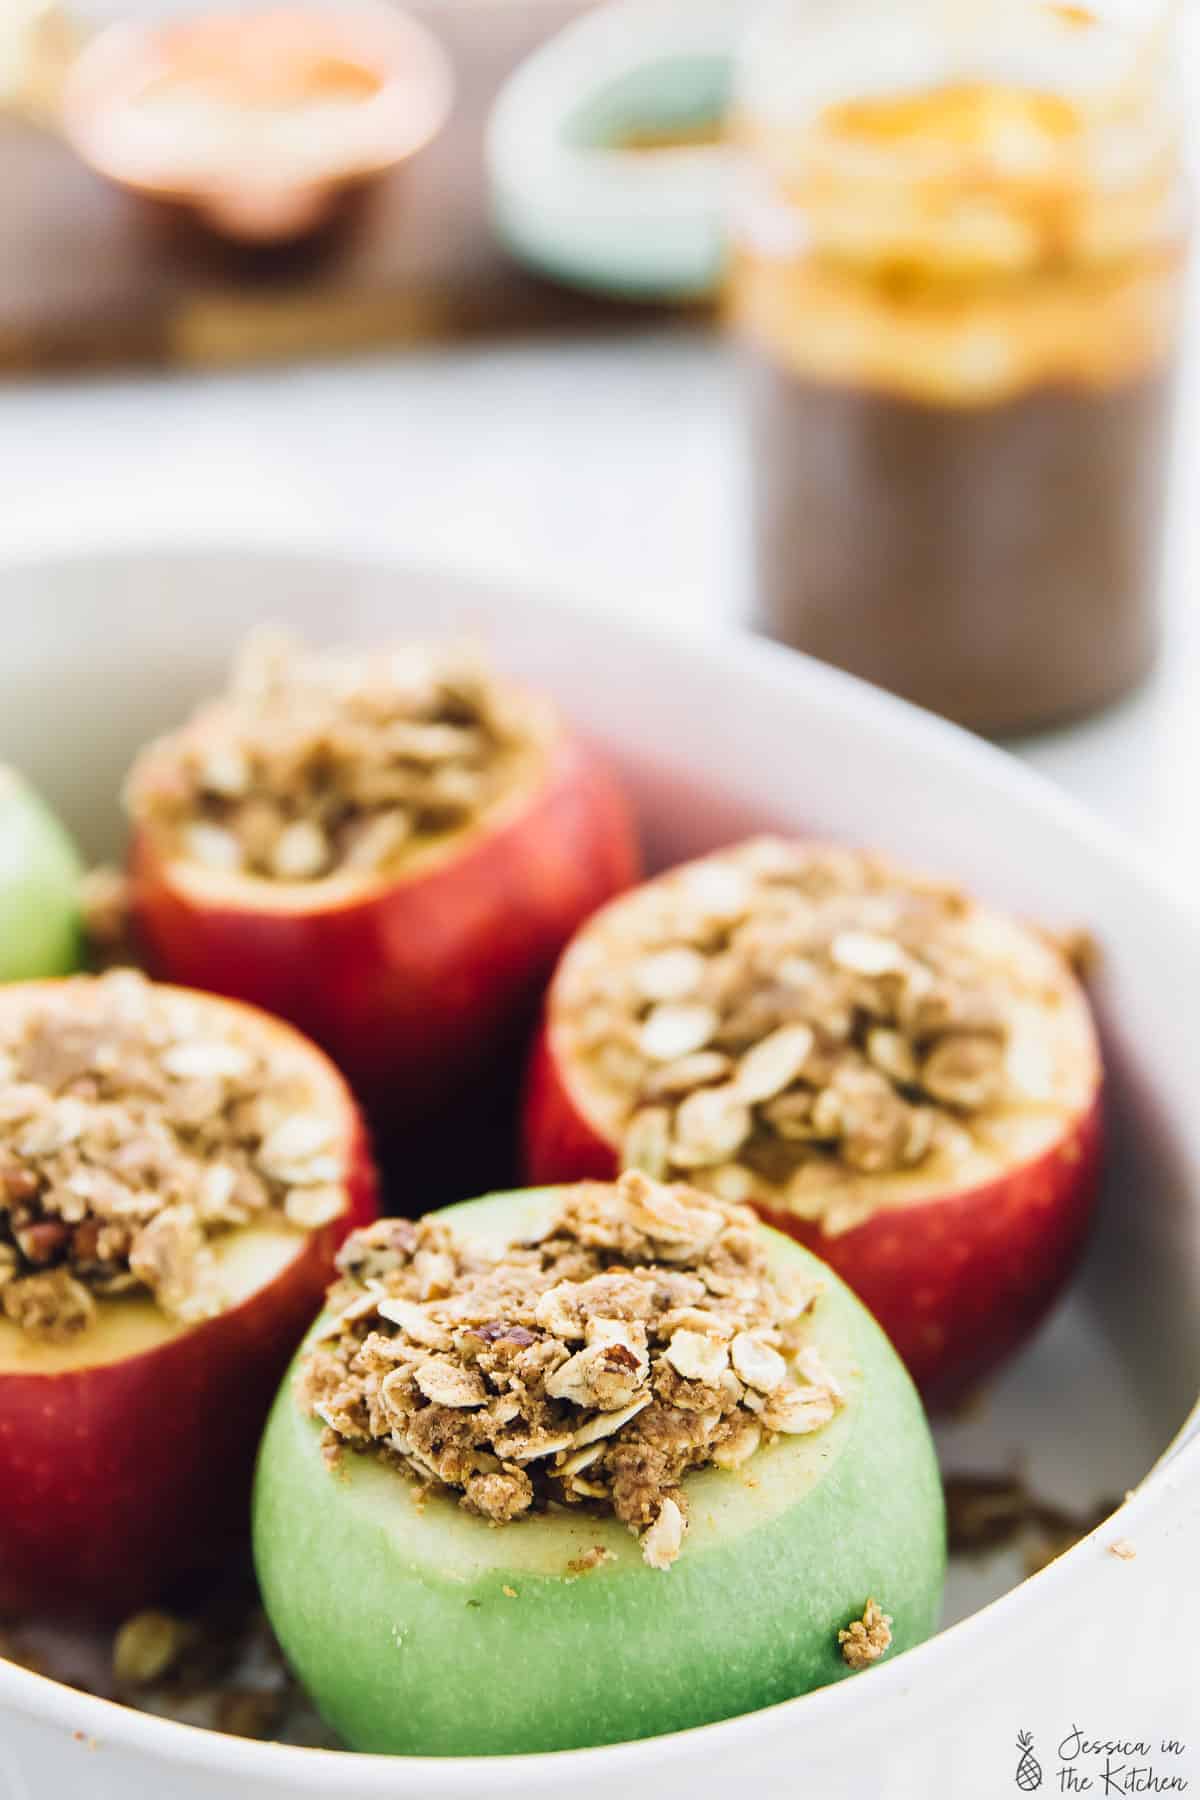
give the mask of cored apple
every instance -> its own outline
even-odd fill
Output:
[[[161,1594],[170,1581],[223,1565],[245,1537],[250,1476],[257,1440],[283,1367],[321,1302],[337,1248],[348,1231],[375,1217],[376,1183],[365,1127],[343,1080],[324,1055],[290,1027],[237,1002],[157,988],[183,1001],[214,1039],[227,1032],[302,1071],[315,1116],[329,1123],[323,1199],[341,1189],[343,1212],[308,1230],[268,1214],[212,1237],[219,1310],[193,1324],[168,1316],[144,1290],[95,1297],[92,1322],[60,1341],[45,1341],[0,1311],[0,1616],[32,1612],[85,1619],[119,1618]],[[84,1016],[102,982],[80,977],[68,982],[20,983],[0,990],[0,1037],[49,1001]],[[27,1163],[6,1125],[0,1227]]]
[[[960,891],[854,851],[760,839],[672,871],[608,906],[572,941],[552,981],[528,1070],[523,1112],[524,1172],[534,1182],[610,1176],[623,1164],[751,1202],[765,1219],[815,1250],[859,1294],[887,1331],[929,1404],[953,1405],[1031,1335],[1070,1276],[1085,1241],[1101,1168],[1101,1057],[1088,1001],[1064,953],[1048,937],[974,901]]]
[[[0,766],[0,981],[26,980],[67,974],[80,966],[82,947],[80,908],[81,858],[63,826],[19,774],[10,768]]]
[[[770,1705],[850,1675],[855,1664],[838,1639],[872,1602],[891,1619],[890,1659],[937,1628],[944,1568],[944,1518],[939,1478],[925,1419],[911,1383],[882,1333],[844,1285],[789,1239],[763,1229],[764,1248],[775,1272],[819,1279],[821,1291],[812,1316],[812,1345],[841,1384],[843,1404],[823,1429],[762,1444],[738,1469],[706,1467],[684,1477],[690,1524],[681,1552],[668,1569],[649,1567],[632,1535],[612,1516],[559,1505],[498,1526],[463,1510],[446,1489],[424,1490],[370,1454],[347,1454],[332,1471],[323,1459],[320,1425],[299,1405],[292,1376],[284,1381],[264,1439],[254,1496],[254,1553],[264,1601],[287,1657],[328,1722],[356,1750],[411,1755],[505,1755],[613,1743],[690,1727]],[[477,1243],[499,1247],[540,1233],[562,1197],[552,1191],[496,1195],[437,1214]]]
[[[602,758],[576,738],[547,702],[505,683],[501,691],[511,731],[489,799],[474,815],[430,835],[412,827],[413,811],[393,808],[383,819],[383,831],[398,815],[410,835],[392,858],[373,868],[357,859],[366,833],[349,856],[292,878],[287,855],[277,856],[274,874],[212,855],[213,836],[163,831],[151,818],[136,771],[132,784],[132,922],[152,974],[248,1000],[291,1020],[327,1050],[368,1106],[377,1133],[389,1134],[440,1107],[503,1049],[517,1044],[563,944],[588,913],[638,878],[638,850],[629,806]],[[249,762],[256,782],[269,757],[244,750],[234,734],[246,721],[217,704],[199,723],[205,742],[227,752],[231,734],[243,771]],[[205,794],[206,805],[236,819],[244,801]],[[378,782],[404,787],[404,766],[370,772]],[[271,793],[269,772],[251,792],[282,803],[289,797]],[[176,742],[167,738],[150,756],[171,762]],[[316,796],[336,808],[336,774]],[[178,755],[186,757],[196,728],[178,733]],[[367,812],[351,829],[377,829],[378,812]]]

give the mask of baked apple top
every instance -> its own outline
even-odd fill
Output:
[[[297,1236],[326,1226],[345,1212],[348,1099],[325,1058],[290,1028],[237,1003],[154,983],[127,971],[0,988],[0,1361],[13,1349],[5,1333],[64,1350],[81,1338],[106,1340],[104,1309],[134,1299],[144,1304],[121,1313],[129,1348],[138,1348],[166,1320],[185,1328],[232,1306],[295,1251]]]
[[[761,1228],[749,1209],[629,1171],[614,1184],[586,1183],[562,1190],[561,1204],[542,1236],[494,1251],[469,1242],[443,1220],[383,1221],[350,1236],[338,1256],[343,1280],[331,1291],[329,1316],[300,1367],[300,1404],[323,1421],[326,1457],[334,1464],[347,1447],[376,1455],[425,1483],[457,1491],[466,1509],[498,1524],[517,1520],[552,1503],[609,1510],[639,1538],[646,1563],[665,1569],[680,1552],[687,1521],[686,1473],[711,1465],[737,1468],[777,1434],[808,1434],[831,1422],[842,1391],[809,1337],[821,1285],[806,1271],[793,1279],[769,1267]]]
[[[1049,938],[977,903],[956,886],[913,874],[874,854],[840,847],[761,838],[683,866],[612,903],[582,930],[565,954],[552,986],[547,1022],[552,1053],[576,1105],[631,1165],[661,1179],[685,1178],[704,1191],[817,1220],[828,1234],[859,1225],[879,1207],[970,1187],[1046,1149],[1095,1100],[1101,1065],[1088,1003],[1065,955]]]
[[[150,745],[136,761],[126,787],[126,806],[136,826],[149,830],[168,857],[223,877],[246,877],[279,887],[342,880],[358,886],[434,851],[499,811],[534,780],[554,724],[550,708],[496,676],[470,645],[405,645],[372,651],[309,650],[281,633],[264,631],[252,635],[236,658],[227,692],[203,706],[184,727]]]

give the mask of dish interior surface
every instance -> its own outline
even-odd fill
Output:
[[[1111,1129],[1108,1175],[1094,1242],[1069,1297],[1031,1347],[976,1404],[938,1429],[947,1474],[1020,1475],[1041,1500],[1083,1518],[1137,1486],[1184,1428],[1200,1385],[1200,1230],[1196,1229],[1200,1126],[1194,1120],[1190,1008],[1178,996],[1200,990],[1200,936],[1125,848],[1008,758],[855,683],[767,645],[662,640],[611,620],[453,577],[318,554],[194,552],[10,565],[0,576],[6,623],[6,705],[0,712],[0,759],[18,765],[60,810],[91,856],[116,856],[124,836],[116,796],[134,750],[218,687],[233,646],[253,623],[281,622],[322,643],[465,633],[485,640],[501,664],[550,689],[582,729],[607,747],[634,788],[654,869],[763,828],[847,838],[957,878],[986,897],[1053,926],[1088,925],[1104,948],[1095,993],[1106,1043]],[[1026,1570],[1022,1547],[952,1560],[945,1623],[961,1620],[1014,1587]],[[24,1800],[0,1734],[0,1797]],[[901,1660],[916,1680],[929,1646]],[[384,1791],[340,1783],[321,1792]],[[392,1792],[434,1791],[424,1781]]]

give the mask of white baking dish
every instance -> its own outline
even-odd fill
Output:
[[[1107,1031],[1115,1131],[1110,1177],[1094,1249],[1069,1302],[977,1414],[942,1432],[948,1465],[997,1472],[1019,1456],[1038,1491],[1071,1506],[1137,1487],[1118,1515],[1051,1567],[1022,1585],[1005,1557],[955,1571],[943,1635],[863,1678],[702,1731],[609,1749],[493,1762],[377,1759],[233,1740],[121,1709],[0,1662],[0,1797],[47,1800],[76,1791],[90,1800],[258,1800],[296,1794],[424,1800],[559,1794],[705,1800],[737,1790],[804,1800],[928,1796],[975,1800],[1013,1792],[1017,1730],[1032,1731],[1049,1791],[1059,1791],[1057,1747],[1075,1726],[1090,1736],[1183,1740],[1182,1752],[1152,1750],[1158,1775],[1200,1775],[1191,1601],[1200,1596],[1200,1435],[1186,1423],[1200,1385],[1200,1111],[1195,1102],[1195,1035],[1200,1002],[1200,928],[1157,883],[1143,856],[1008,757],[846,678],[761,642],[664,638],[620,621],[448,576],[317,555],[170,552],[18,564],[0,570],[5,639],[0,759],[19,762],[62,808],[91,851],[111,853],[120,836],[115,794],[132,749],[213,684],[233,642],[254,620],[279,619],[325,639],[467,630],[488,638],[502,659],[555,689],[583,726],[607,743],[637,789],[656,861],[678,857],[764,824],[842,834],[944,870],[1050,923],[1089,922],[1106,950],[1098,992]],[[1075,1769],[1097,1777],[1099,1763],[1082,1752]]]

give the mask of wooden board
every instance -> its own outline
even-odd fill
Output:
[[[411,7],[439,34],[453,61],[459,88],[453,117],[441,136],[406,167],[359,196],[318,240],[286,249],[248,251],[217,243],[182,215],[129,197],[91,174],[52,131],[10,115],[0,122],[0,365],[13,370],[138,361],[187,366],[223,365],[247,359],[312,354],[465,334],[586,325],[619,329],[645,317],[648,310],[569,293],[522,271],[494,241],[487,215],[481,140],[492,98],[509,71],[541,41],[593,2],[589,0],[419,0]]]

